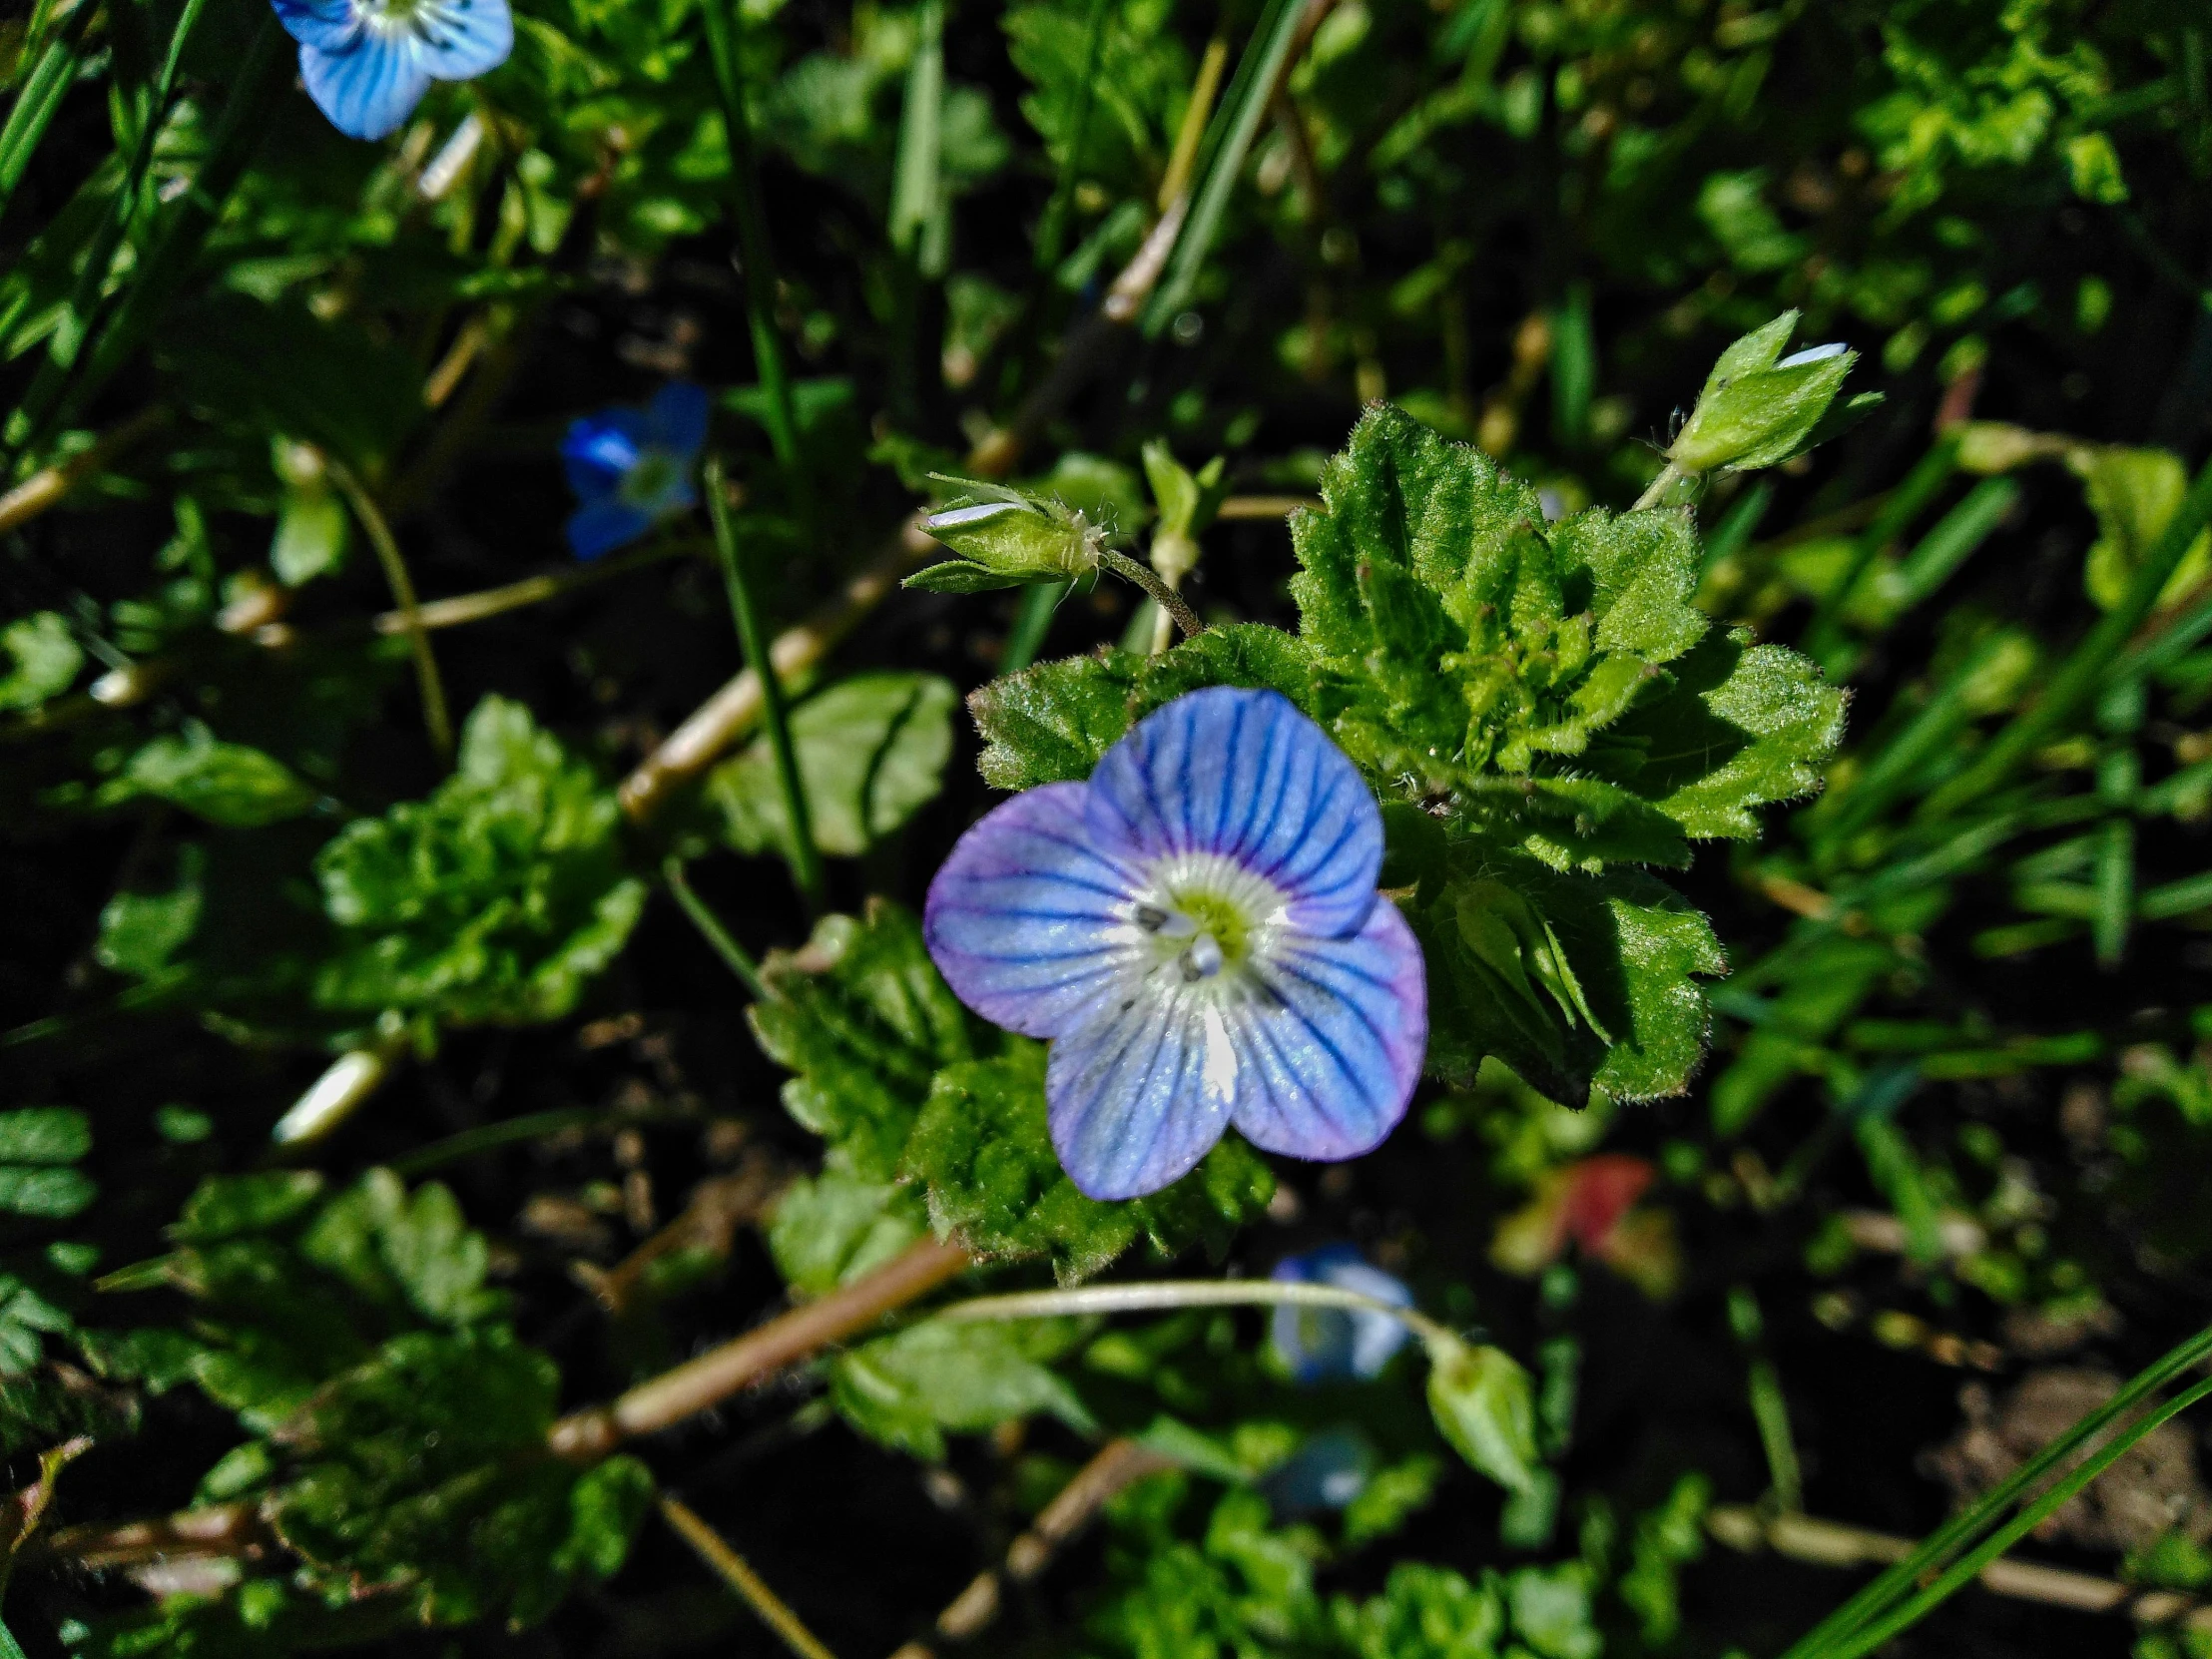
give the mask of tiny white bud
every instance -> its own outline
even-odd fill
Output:
[[[1845,342],[1831,342],[1801,350],[1783,358],[1773,366],[1779,369],[1798,366],[1835,357],[1844,353],[1849,348]]]

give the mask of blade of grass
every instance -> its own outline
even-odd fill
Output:
[[[1826,667],[1845,650],[1847,643],[1843,612],[1863,574],[1885,547],[1902,535],[1941,490],[1956,470],[1956,441],[1940,438],[1883,502],[1882,508],[1855,541],[1852,554],[1836,585],[1819,603],[1804,633],[1801,649]]]
[[[713,1528],[678,1498],[663,1493],[658,1502],[663,1517],[708,1566],[736,1592],[799,1659],[835,1659],[833,1655],[737,1551],[731,1548]]]
[[[386,518],[349,467],[332,457],[326,460],[328,474],[361,524],[377,556],[409,640],[428,737],[441,761],[452,761],[454,742],[447,700],[411,578]]]
[[[1226,97],[1203,146],[1191,211],[1183,224],[1165,272],[1139,323],[1146,335],[1156,334],[1183,306],[1220,230],[1228,203],[1260,127],[1267,118],[1274,90],[1298,38],[1306,0],[1269,0],[1238,64]]]
[[[1782,1659],[1843,1659],[1838,1646],[1886,1615],[1893,1605],[1988,1530],[2010,1506],[2083,1445],[2128,1414],[2155,1390],[2212,1356],[2212,1327],[2184,1341],[2134,1379],[2102,1407],[2084,1416],[1974,1503],[1929,1536],[1913,1554],[1891,1567],[1790,1649]]]
[[[748,321],[759,380],[765,394],[771,444],[780,466],[791,474],[799,465],[798,431],[790,383],[775,322],[776,269],[763,205],[742,61],[730,0],[705,0],[704,13],[719,95],[722,103],[731,173],[731,206],[739,241]]]
[[[1055,189],[1039,227],[1035,263],[1039,272],[1049,272],[1058,266],[1079,173],[1105,43],[1112,18],[1115,0],[1093,0],[1087,26],[1083,70],[1077,93],[1077,103]]]
[[[1011,674],[1027,668],[1034,662],[1044,643],[1057,608],[1066,595],[1069,584],[1047,583],[1030,586],[1024,590],[1019,610],[1008,634],[997,670],[1001,674]]]
[[[812,912],[820,913],[824,899],[824,873],[790,726],[788,708],[737,540],[720,456],[710,456],[702,474],[718,557],[723,570],[728,597],[746,663],[759,676],[763,722],[774,753],[788,820],[791,864],[804,900]]]
[[[1984,797],[2092,697],[2142,621],[2149,615],[2165,585],[2196,536],[2212,518],[2212,461],[2207,462],[2137,569],[2123,597],[2078,644],[2048,682],[2042,695],[1998,734],[1975,763],[1931,796],[1920,809],[1923,818],[1942,818]]]
[[[83,58],[83,37],[91,15],[97,9],[92,0],[79,0],[41,51],[21,87],[0,134],[0,214],[4,214],[12,196],[74,79]]]
[[[1762,478],[1741,498],[1732,504],[1704,541],[1701,563],[1701,574],[1709,572],[1739,552],[1749,543],[1772,504],[1777,489],[1771,480]]]
[[[126,295],[64,384],[59,379],[34,402],[28,396],[9,418],[6,441],[15,453],[41,446],[53,432],[73,420],[114,373],[134,354],[187,275],[259,145],[268,111],[294,74],[288,40],[273,13],[263,18],[231,81],[231,91],[211,137],[207,157],[139,263]]]

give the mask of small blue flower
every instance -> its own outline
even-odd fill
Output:
[[[567,538],[577,558],[590,561],[646,533],[655,523],[696,506],[693,472],[708,432],[709,396],[701,387],[679,380],[663,386],[646,408],[612,407],[573,421],[560,448],[568,481],[582,504],[566,523]]]
[[[1271,1331],[1272,1347],[1297,1382],[1308,1383],[1374,1379],[1410,1335],[1405,1325],[1385,1314],[1281,1306],[1274,1313]],[[1411,1307],[1412,1294],[1400,1281],[1366,1262],[1354,1245],[1335,1243],[1295,1255],[1279,1263],[1271,1277],[1279,1282],[1329,1285],[1398,1307]]]
[[[1157,1192],[1196,1166],[1231,1124],[1264,1151],[1335,1161],[1370,1151],[1399,1122],[1418,1076],[1427,1030],[1421,951],[1395,905],[1376,892],[1383,839],[1377,803],[1355,768],[1316,725],[1277,693],[1214,687],[1186,695],[1142,721],[1104,756],[1089,782],[1044,785],[1001,805],[965,833],[930,885],[924,920],[930,951],[956,994],[992,1022],[1053,1042],[1045,1079],[1052,1139],[1063,1167],[1084,1194],[1112,1201]]]
[[[1377,1460],[1373,1444],[1357,1427],[1345,1426],[1323,1431],[1306,1440],[1291,1456],[1264,1472],[1255,1483],[1279,1525],[1300,1520],[1322,1512],[1347,1508],[1368,1486]]]
[[[351,138],[374,140],[390,134],[406,119],[434,81],[462,81],[481,75],[505,62],[513,46],[513,21],[507,0],[272,0],[280,24],[299,44],[299,71],[307,93],[333,126]]]

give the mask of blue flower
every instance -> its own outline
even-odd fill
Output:
[[[1356,1500],[1369,1485],[1377,1457],[1372,1443],[1358,1427],[1344,1426],[1326,1430],[1306,1440],[1291,1456],[1264,1472],[1255,1483],[1280,1525],[1323,1512],[1344,1509]]]
[[[566,535],[577,558],[590,561],[642,535],[661,520],[692,508],[697,502],[692,473],[708,432],[709,395],[697,385],[677,380],[662,387],[646,408],[613,407],[573,421],[560,448],[568,481],[582,504],[566,523]]]
[[[1374,1379],[1410,1335],[1404,1323],[1379,1312],[1358,1312],[1283,1306],[1276,1309],[1271,1327],[1271,1345],[1295,1380],[1304,1383]],[[1412,1295],[1402,1282],[1366,1262],[1354,1245],[1335,1243],[1295,1255],[1279,1263],[1271,1277],[1279,1282],[1329,1285],[1398,1307],[1411,1307]]]
[[[310,98],[340,132],[357,139],[381,139],[403,123],[434,81],[467,81],[504,63],[513,45],[513,21],[507,0],[272,0],[280,24],[299,44],[299,72]]]
[[[956,994],[995,1024],[1054,1041],[1045,1078],[1051,1135],[1062,1165],[1082,1192],[1108,1201],[1155,1193],[1195,1167],[1232,1124],[1258,1148],[1299,1158],[1340,1161],[1373,1149],[1400,1120],[1418,1075],[1426,1037],[1425,981],[1419,948],[1397,908],[1375,890],[1383,846],[1380,811],[1357,770],[1320,729],[1277,693],[1219,688],[1192,692],[1143,720],[1102,759],[1089,782],[1043,785],[999,806],[964,834],[931,884],[924,917],[930,951]]]

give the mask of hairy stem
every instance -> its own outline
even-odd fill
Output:
[[[1688,476],[1675,462],[1668,461],[1661,471],[1633,504],[1631,511],[1641,511],[1657,506],[1663,499],[1674,484]]]
[[[440,760],[450,762],[454,749],[453,733],[444,689],[423,621],[419,601],[399,548],[386,519],[350,467],[333,457],[326,461],[328,475],[339,488],[370,541],[381,566],[410,643],[427,734]]]
[[[1173,1281],[1007,1294],[954,1303],[933,1316],[950,1324],[1224,1306],[1293,1306],[1378,1314],[1396,1320],[1428,1345],[1458,1341],[1450,1330],[1416,1311],[1335,1286],[1269,1281]]]
[[[1108,548],[1099,554],[1101,565],[1143,589],[1171,616],[1186,638],[1193,637],[1204,631],[1205,626],[1178,593],[1155,571],[1145,564]]]

